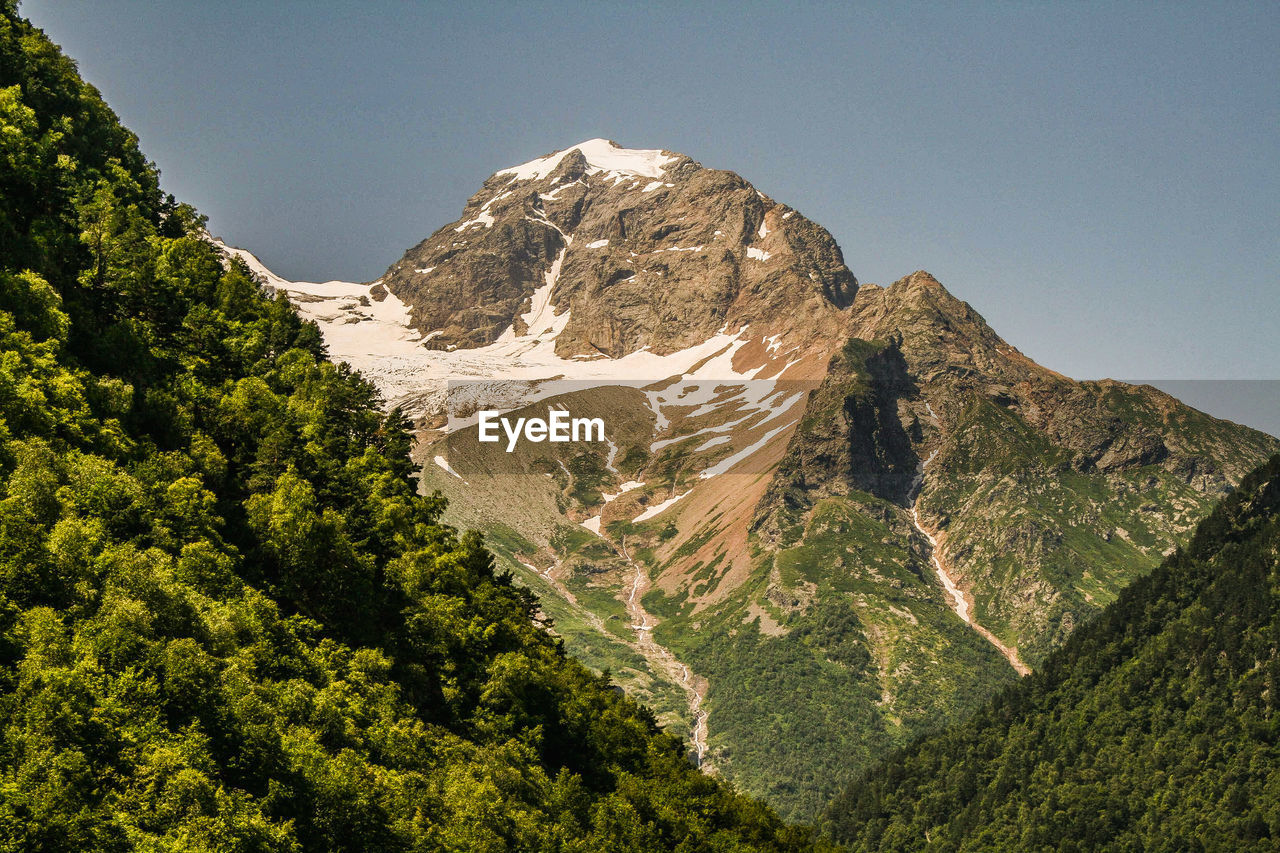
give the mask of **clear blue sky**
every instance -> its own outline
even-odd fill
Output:
[[[74,57],[162,169],[164,187],[209,214],[211,231],[253,251],[286,278],[371,280],[411,245],[458,215],[467,197],[494,171],[591,137],[684,152],[708,166],[732,169],[831,230],[860,280],[884,284],[923,267],[976,307],[1007,340],[1046,365],[1076,377],[1279,378],[1280,351],[1280,4],[761,4],[533,4],[143,2],[27,0],[20,9]]]

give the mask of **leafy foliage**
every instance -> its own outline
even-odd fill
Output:
[[[5,3],[0,5],[0,847],[27,850],[777,850],[807,847],[806,834],[688,765],[682,742],[657,730],[651,715],[572,659],[535,619],[535,598],[499,573],[480,540],[437,523],[443,501],[416,495],[404,417],[380,412],[373,387],[327,358],[316,327],[301,322],[283,297],[265,298],[243,264],[224,265],[193,210],[161,195],[156,171],[70,60]]]
[[[1280,455],[1251,475],[1201,524],[1188,547],[1175,553],[1158,570],[1129,587],[1096,619],[1075,632],[1062,649],[1047,658],[1041,671],[1007,691],[965,725],[916,743],[857,782],[827,810],[826,828],[832,835],[859,850],[1273,850],[1280,835],[1280,796],[1275,769],[1280,763],[1280,498]]]

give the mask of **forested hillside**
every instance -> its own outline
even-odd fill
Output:
[[[1275,850],[1280,835],[1280,625],[1280,455],[1246,479],[1199,528],[1193,540],[1155,572],[1131,586],[1094,621],[1081,628],[1031,676],[964,725],[916,744],[856,782],[827,812],[827,830],[857,850]]]
[[[381,413],[372,385],[328,361],[316,327],[300,321],[284,297],[267,299],[241,263],[227,265],[203,237],[201,217],[159,191],[157,172],[71,61],[3,1],[0,19],[0,847],[7,850],[780,850],[806,847],[806,834],[689,765],[684,743],[657,730],[651,715],[570,658],[537,620],[534,598],[495,570],[482,542],[438,524],[442,501],[416,496],[403,417]]]

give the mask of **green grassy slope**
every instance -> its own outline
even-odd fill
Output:
[[[709,742],[716,767],[742,789],[767,800],[787,816],[810,820],[859,773],[917,736],[955,722],[1017,676],[999,652],[966,626],[951,610],[903,506],[858,488],[826,489],[801,475],[804,466],[791,454],[779,467],[751,540],[755,571],[732,595],[703,609],[692,606],[698,583],[667,596],[651,591],[645,605],[664,618],[655,635],[708,680]],[[869,417],[858,414],[862,439],[887,431],[868,402],[880,390],[864,363],[884,351],[887,344],[852,340],[833,361],[828,380],[815,392],[800,428],[802,435],[839,421],[830,409],[863,407]],[[809,456],[830,460],[848,451],[850,436],[839,432]],[[915,459],[895,476],[909,486]],[[880,468],[863,482],[870,487],[882,476]],[[669,567],[654,565],[657,576]]]
[[[1186,539],[1195,524],[1210,512],[1219,493],[1197,488],[1185,472],[1157,462],[1133,464],[1106,471],[1073,464],[1073,450],[1031,425],[1024,415],[974,393],[968,395],[942,443],[920,498],[920,516],[937,521],[947,532],[949,556],[975,596],[975,617],[1033,664],[1064,641],[1074,627],[1084,621]],[[1104,389],[1085,384],[1084,389],[1095,394],[1102,417],[1124,422],[1129,430],[1146,429],[1195,447],[1181,451],[1208,464],[1225,459],[1260,461],[1276,444],[1265,436],[1181,406],[1169,421],[1153,410],[1145,390],[1120,386]]]
[[[1076,630],[1063,648],[1047,657],[1040,672],[1005,693],[966,724],[917,743],[861,778],[830,806],[825,823],[830,834],[858,850],[1273,850],[1280,835],[1280,795],[1275,768],[1280,765],[1280,713],[1280,459],[1279,455],[1249,477],[1199,527],[1189,545],[1119,595],[1096,619]]]

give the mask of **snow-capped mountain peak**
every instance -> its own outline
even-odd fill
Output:
[[[605,172],[657,179],[662,177],[667,166],[681,158],[660,149],[632,149],[624,148],[610,140],[595,138],[520,165],[496,172],[497,176],[510,176],[512,180],[541,180],[552,174],[567,155],[574,151],[580,152],[588,163],[588,173]]]
[[[679,376],[699,380],[808,379],[820,374],[844,332],[857,283],[827,231],[769,198],[734,173],[704,168],[686,156],[662,149],[627,149],[605,139],[593,139],[493,175],[468,202],[460,219],[435,230],[373,282],[291,282],[275,275],[247,251],[222,246],[224,252],[241,257],[269,288],[287,294],[303,315],[319,324],[333,355],[359,369],[380,388],[386,399],[419,417],[442,413],[446,386],[450,379],[542,381],[556,378],[607,385],[611,380],[642,386]],[[545,177],[559,182],[553,189],[533,183]]]

